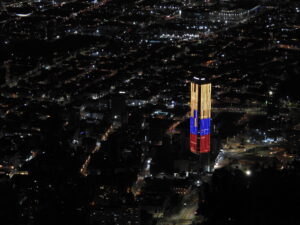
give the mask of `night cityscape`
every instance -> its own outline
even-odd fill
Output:
[[[300,181],[300,0],[292,0],[1,0],[0,5],[0,225],[54,225],[59,224],[82,225],[299,225]]]

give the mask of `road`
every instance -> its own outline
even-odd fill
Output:
[[[151,175],[150,171],[151,167],[152,158],[147,158],[149,159],[145,160],[144,165],[142,169],[138,175],[138,177],[136,181],[132,187],[132,192],[134,195],[135,196],[139,195],[141,193],[141,189],[144,183],[144,180],[145,178],[150,176]]]
[[[88,167],[92,158],[92,157],[94,154],[102,149],[101,146],[101,141],[106,141],[110,135],[116,131],[119,127],[118,125],[112,124],[106,131],[106,132],[101,135],[100,136],[99,138],[100,142],[97,142],[95,146],[87,157],[85,161],[84,162],[81,167],[80,172],[82,175],[87,176],[88,174]]]
[[[188,119],[190,115],[190,111],[188,111],[185,115],[181,117],[172,124],[168,129],[166,133],[169,135],[171,135],[175,133],[176,133],[176,128],[183,122],[187,119]]]

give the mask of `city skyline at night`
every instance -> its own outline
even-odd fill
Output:
[[[300,137],[300,97],[299,93],[300,73],[300,1],[294,0],[67,0],[1,0],[0,8],[0,225],[52,225],[61,224],[86,225],[300,225],[297,206],[300,201]]]

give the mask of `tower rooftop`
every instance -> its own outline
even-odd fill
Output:
[[[191,80],[192,83],[200,84],[204,84],[211,83],[210,80],[204,77],[193,76]]]

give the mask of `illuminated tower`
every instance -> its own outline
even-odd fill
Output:
[[[191,99],[190,106],[191,110],[190,117],[190,146],[191,152],[198,154],[210,152],[210,138],[211,116],[211,83],[205,81],[205,79],[200,79],[195,77],[191,83]]]

